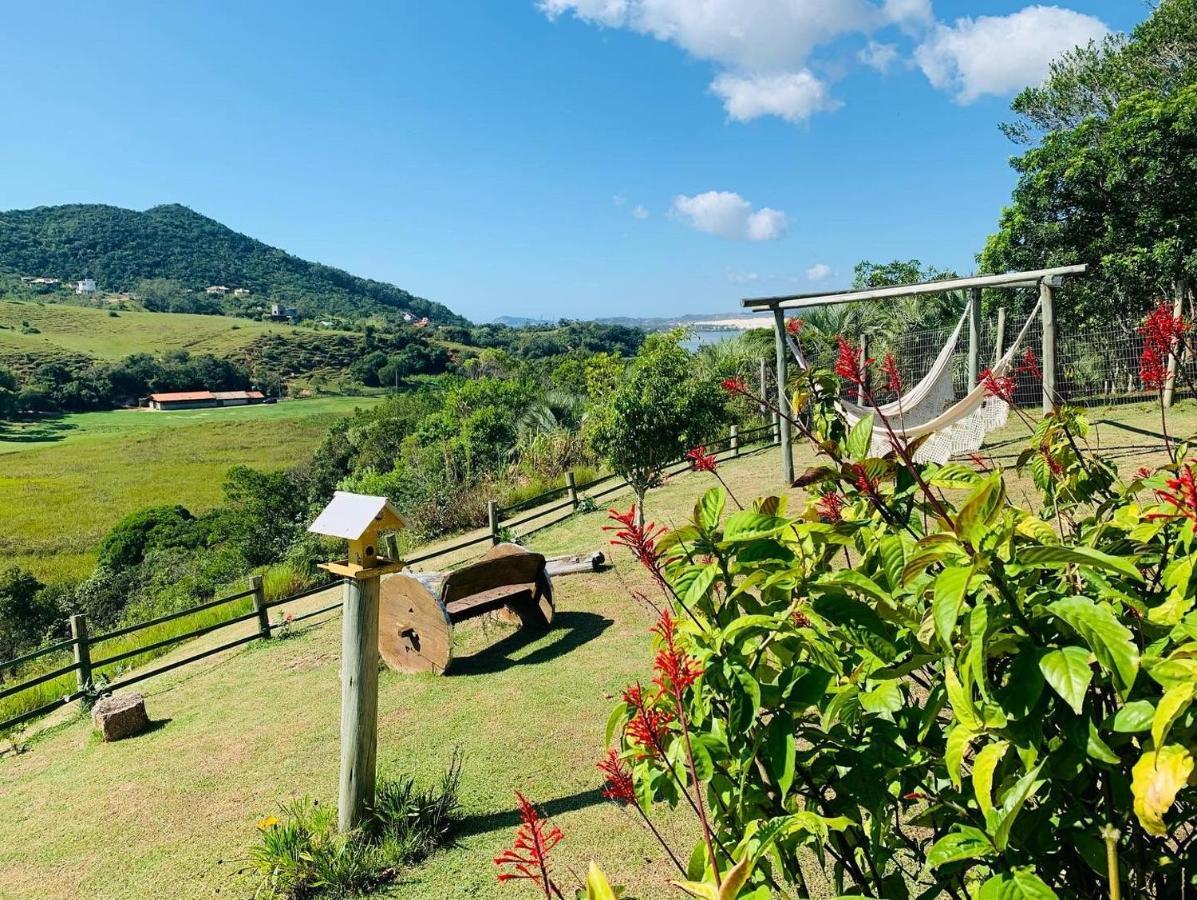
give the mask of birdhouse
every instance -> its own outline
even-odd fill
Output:
[[[324,563],[321,567],[333,573],[357,579],[374,578],[382,574],[401,570],[404,564],[398,559],[379,555],[381,533],[407,527],[406,520],[385,497],[381,497],[337,491],[331,501],[307,530],[313,533],[348,540],[348,558],[343,561]]]

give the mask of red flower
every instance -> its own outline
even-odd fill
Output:
[[[1140,379],[1145,389],[1158,391],[1163,389],[1167,375],[1166,365],[1164,360],[1160,355],[1156,347],[1147,342],[1144,347],[1140,359]]]
[[[815,509],[821,518],[830,523],[840,522],[842,518],[843,499],[837,491],[831,490],[821,495],[815,505]]]
[[[875,361],[871,359],[864,360],[862,366],[861,351],[840,334],[836,338],[839,351],[835,367],[836,374],[858,387],[863,386],[867,376],[867,368]]]
[[[673,714],[667,710],[658,709],[643,697],[641,686],[637,684],[626,688],[623,695],[624,702],[634,711],[626,727],[626,733],[639,748],[644,755],[652,757],[662,756],[665,751],[665,740],[668,733],[668,725],[673,719]]]
[[[1136,470],[1135,477],[1138,479],[1146,479],[1152,475],[1152,469],[1145,465],[1140,467]]]
[[[1179,471],[1177,477],[1168,479],[1165,483],[1167,490],[1157,490],[1156,494],[1163,501],[1170,503],[1175,509],[1175,514],[1184,516],[1197,525],[1197,479],[1192,462]]]
[[[807,615],[800,609],[797,609],[791,615],[791,619],[797,627],[810,627],[811,621]]]
[[[667,530],[662,526],[658,526],[651,522],[643,526],[636,522],[636,509],[634,505],[625,514],[613,509],[609,511],[609,518],[620,524],[616,526],[604,526],[602,530],[616,532],[612,545],[626,547],[650,572],[661,586],[665,585],[661,569],[661,555],[656,546],[656,542]]]
[[[678,646],[676,640],[676,625],[670,610],[666,609],[662,613],[657,623],[652,630],[660,639],[664,645],[655,657],[654,666],[657,674],[654,678],[654,682],[662,692],[671,694],[679,703],[683,691],[689,687],[703,674],[703,670],[696,659],[691,656]]]
[[[978,453],[970,453],[969,457],[975,466],[977,466],[980,471],[989,471],[988,467],[984,459]]]
[[[532,880],[547,898],[562,897],[561,892],[551,879],[549,853],[562,840],[563,835],[559,828],[543,820],[535,806],[517,791],[516,796],[519,803],[522,823],[517,829],[513,846],[494,858],[493,863],[498,867],[511,866],[512,871],[501,871],[497,877],[500,882],[523,879]]]
[[[801,318],[794,317],[787,319],[785,326],[787,333],[793,337],[797,338],[800,334],[803,328],[804,323]]]
[[[715,454],[707,454],[705,446],[700,445],[686,452],[686,458],[692,462],[692,467],[694,471],[702,471],[714,473],[717,467],[717,460]]]
[[[1064,469],[1062,465],[1054,456],[1046,446],[1040,448],[1040,453],[1047,464],[1051,475],[1058,478],[1064,476]]]
[[[1033,349],[1028,346],[1024,352],[1017,368],[1018,373],[1027,375],[1038,381],[1042,381],[1042,372],[1040,368],[1038,359]]]
[[[896,362],[892,353],[887,353],[883,360],[882,369],[886,376],[888,389],[897,394],[901,393],[903,385],[902,379]]]
[[[1002,376],[996,375],[989,369],[985,369],[981,374],[980,379],[985,388],[985,396],[999,399],[1012,404],[1015,387],[1015,378],[1011,376]]]
[[[597,764],[597,768],[605,774],[606,778],[602,794],[609,799],[630,804],[636,803],[634,784],[631,774],[615,750],[609,749],[605,758]]]
[[[721,383],[722,388],[729,393],[747,394],[748,390],[747,386],[742,376],[735,376],[735,377],[724,379]]]

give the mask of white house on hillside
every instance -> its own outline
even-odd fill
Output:
[[[229,289],[227,286],[221,285],[214,285],[206,287],[205,292],[210,295],[220,294],[224,294],[228,293]]]
[[[76,282],[75,293],[79,295],[86,294],[95,293],[97,289],[96,281],[91,278],[86,278]]]

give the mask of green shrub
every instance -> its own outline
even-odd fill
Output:
[[[461,768],[461,754],[457,750],[438,785],[420,789],[411,777],[380,778],[376,787],[376,801],[360,828],[346,834],[338,833],[336,809],[307,798],[284,805],[281,818],[271,815],[259,821],[260,843],[250,850],[250,857],[261,876],[261,893],[288,898],[303,898],[315,896],[344,897],[363,894],[396,877],[401,867],[413,864],[449,842],[460,815],[459,792]]]

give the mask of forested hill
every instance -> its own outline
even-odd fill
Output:
[[[444,324],[469,324],[445,306],[415,296],[391,284],[354,276],[344,271],[302,259],[237,232],[180,204],[160,205],[142,212],[104,205],[79,204],[0,212],[0,270],[19,275],[56,277],[68,281],[91,277],[103,291],[132,291],[145,279],[168,279],[197,292],[211,285],[250,289],[254,298],[295,306],[304,316],[362,316],[393,309]],[[229,295],[221,301],[229,312],[240,312],[246,301]]]

